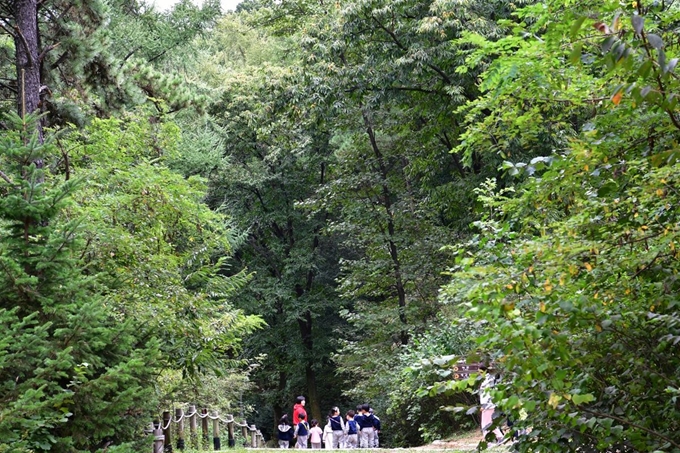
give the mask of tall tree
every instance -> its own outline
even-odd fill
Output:
[[[680,449],[676,435],[680,421],[677,410],[679,321],[677,305],[678,221],[676,182],[679,172],[676,145],[680,132],[677,111],[677,42],[671,37],[680,12],[674,3],[571,3],[554,1],[539,9],[527,8],[519,12],[525,23],[516,29],[517,35],[495,44],[475,38],[481,52],[498,52],[501,56],[483,77],[488,91],[471,109],[469,136],[474,146],[487,140],[486,120],[474,112],[480,104],[492,110],[499,152],[507,151],[513,143],[535,144],[542,134],[558,130],[557,145],[549,156],[507,161],[505,168],[518,176],[516,194],[489,181],[479,191],[486,217],[478,224],[480,234],[460,249],[446,297],[453,304],[464,304],[471,319],[496,326],[478,339],[482,354],[495,361],[505,377],[493,393],[500,406],[522,425],[533,427],[518,445],[521,451],[648,451]],[[453,388],[475,385],[473,379]]]
[[[292,395],[305,394],[313,418],[322,419],[322,405],[334,404],[319,388],[318,374],[325,370],[331,347],[329,332],[339,320],[336,314],[339,307],[332,291],[337,268],[333,255],[335,245],[332,238],[325,238],[320,235],[325,219],[323,213],[309,216],[297,206],[324,180],[326,173],[326,157],[323,151],[327,138],[315,125],[317,119],[299,110],[301,100],[286,70],[272,68],[233,83],[213,111],[225,132],[225,167],[212,176],[211,202],[234,213],[242,229],[248,232],[248,241],[236,257],[256,274],[247,292],[244,307],[263,316],[271,328],[254,340],[254,347],[272,358],[256,376],[258,383],[271,392],[271,402],[279,416],[292,402]]]
[[[62,214],[69,208],[77,183],[73,180],[63,182],[35,165],[35,156],[55,157],[56,151],[50,136],[41,145],[38,135],[35,115],[28,115],[23,119],[14,114],[5,120],[14,127],[4,133],[0,149],[0,164],[4,170],[0,198],[0,318],[2,325],[0,383],[3,403],[0,418],[1,442],[11,451],[88,451],[114,444],[121,445],[127,442],[140,446],[142,426],[148,423],[149,408],[138,408],[139,401],[154,402],[152,385],[159,357],[157,344],[152,337],[140,338],[134,321],[110,310],[98,279],[84,270],[81,219],[66,220]]]

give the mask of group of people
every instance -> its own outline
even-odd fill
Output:
[[[293,416],[292,425],[288,420],[287,414],[280,419],[278,427],[278,439],[280,448],[290,448],[292,444],[297,448],[304,448],[323,449],[377,448],[379,444],[379,435],[381,428],[380,420],[374,413],[368,404],[358,405],[356,411],[350,409],[343,417],[338,407],[333,407],[330,411],[325,424],[322,429],[318,420],[313,419],[309,422],[305,408],[305,400],[304,396],[299,396],[293,409]]]

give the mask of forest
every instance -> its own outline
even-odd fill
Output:
[[[278,419],[290,411],[297,395],[305,395],[309,416],[324,421],[329,408],[370,404],[382,421],[384,447],[413,447],[479,428],[479,374],[456,376],[457,362],[492,364],[503,377],[491,392],[495,404],[524,433],[513,448],[522,452],[680,452],[680,56],[680,3],[669,0],[245,0],[233,11],[221,11],[219,0],[181,0],[167,12],[141,0],[0,0],[0,452],[119,453],[151,451],[146,429],[156,413],[183,403],[244,415],[271,439]]]

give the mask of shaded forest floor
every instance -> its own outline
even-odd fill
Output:
[[[465,433],[449,439],[435,441],[430,444],[425,445],[415,448],[415,450],[450,450],[464,452],[475,451],[478,444],[481,440],[481,434],[477,431],[472,431],[474,432]]]

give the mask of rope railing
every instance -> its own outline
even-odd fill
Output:
[[[263,447],[265,443],[264,437],[256,425],[248,425],[247,421],[237,422],[233,415],[227,414],[221,417],[217,411],[209,412],[207,408],[202,408],[200,414],[195,405],[190,405],[186,414],[182,408],[176,408],[174,418],[170,411],[164,411],[160,420],[152,421],[150,432],[154,437],[152,453],[165,453],[173,451],[173,439],[176,434],[176,448],[184,451],[186,442],[185,420],[189,420],[189,440],[194,449],[208,451],[210,437],[212,436],[214,451],[221,450],[220,426],[226,424],[228,445],[232,449],[236,444],[236,428],[240,428],[244,447],[256,448]],[[201,420],[201,436],[198,435],[198,420]],[[212,420],[212,431],[209,425]]]

